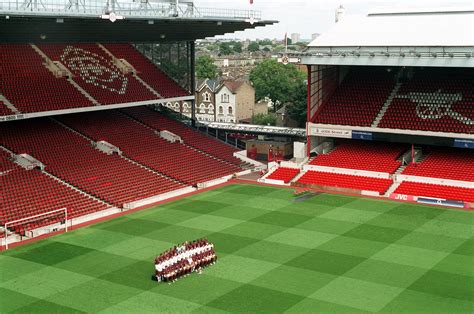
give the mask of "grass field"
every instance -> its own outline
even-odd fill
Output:
[[[292,190],[250,185],[231,185],[153,208],[148,209],[0,253],[0,312],[82,312],[135,313],[156,311],[187,312],[257,311],[262,312],[414,312],[448,313],[474,311],[474,213],[463,211],[336,195],[322,194],[301,202],[295,202]],[[153,258],[162,251],[178,243],[204,236],[215,244],[220,261],[200,275],[194,274],[171,285],[156,283],[150,279],[153,272]]]

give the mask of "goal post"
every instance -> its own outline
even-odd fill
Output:
[[[55,214],[59,214],[64,213],[64,226],[65,232],[68,232],[68,216],[67,207],[58,209],[39,214],[12,221],[6,222],[4,225],[4,229],[5,249],[8,250],[8,227],[12,227],[25,224],[26,223],[31,223],[53,217],[55,217]],[[61,222],[61,219],[58,218],[58,222]],[[60,229],[62,226],[60,223]]]

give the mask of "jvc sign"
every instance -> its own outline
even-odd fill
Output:
[[[391,199],[403,201],[414,201],[414,197],[410,195],[400,194],[396,193],[392,193],[390,196]]]

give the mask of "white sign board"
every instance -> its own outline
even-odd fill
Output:
[[[309,126],[308,129],[308,135],[311,136],[331,137],[344,138],[352,138],[352,131],[350,130],[333,129],[327,128],[320,128],[313,126]]]

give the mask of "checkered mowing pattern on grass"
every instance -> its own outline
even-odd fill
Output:
[[[251,185],[232,185],[111,220],[0,253],[0,312],[104,312],[108,313],[165,311],[172,312],[220,312],[225,311],[292,312],[296,313],[320,311],[329,312],[474,312],[474,278],[474,216],[471,212],[336,195],[321,194],[302,202],[293,202],[293,190]],[[175,243],[207,236],[216,246],[220,261],[201,275],[194,274],[171,285],[152,282],[154,256]]]

